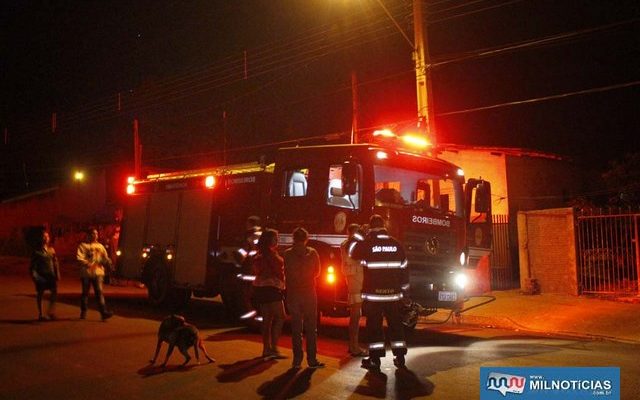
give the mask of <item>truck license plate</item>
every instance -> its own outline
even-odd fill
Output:
[[[438,301],[443,301],[447,302],[452,301],[456,301],[457,299],[457,292],[453,291],[439,291],[438,294]]]

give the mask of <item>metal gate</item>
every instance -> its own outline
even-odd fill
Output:
[[[491,256],[490,268],[491,276],[491,290],[504,290],[514,288],[516,284],[514,281],[512,250],[511,248],[509,220],[508,215],[493,215],[492,220],[493,224],[492,239],[493,250]]]
[[[576,239],[577,243],[579,284],[581,293],[595,293],[599,294],[622,293],[640,293],[639,285],[640,273],[639,213],[631,210],[609,209],[605,210],[596,210],[583,212],[577,215]]]

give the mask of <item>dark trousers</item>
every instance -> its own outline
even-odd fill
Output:
[[[88,308],[88,300],[90,288],[92,285],[96,300],[98,303],[99,310],[101,314],[104,314],[106,310],[105,301],[103,294],[103,277],[88,278],[84,277],[80,279],[82,284],[81,309],[81,313],[85,314]]]
[[[366,332],[369,343],[369,355],[374,358],[380,358],[385,356],[385,339],[383,327],[383,316],[387,321],[389,339],[394,356],[398,356],[405,355],[407,352],[403,326],[401,320],[401,301],[383,302],[379,302],[365,301],[363,307],[366,318]]]

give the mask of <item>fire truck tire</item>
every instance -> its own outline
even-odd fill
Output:
[[[221,299],[226,310],[227,317],[231,320],[236,320],[241,315],[243,302],[243,294],[241,287],[237,278],[231,274],[225,274],[220,281],[220,293]]]
[[[155,263],[148,266],[145,272],[147,278],[145,283],[147,287],[149,301],[152,305],[157,306],[164,305],[168,303],[171,297],[171,281],[168,269],[161,263]]]

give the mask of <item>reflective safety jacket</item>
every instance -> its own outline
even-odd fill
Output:
[[[360,261],[364,269],[364,279],[362,293],[363,300],[376,302],[397,301],[403,298],[403,293],[409,289],[409,280],[408,265],[404,250],[401,244],[387,233],[386,229],[380,228],[371,230],[364,241],[357,242],[350,253],[352,258]]]

